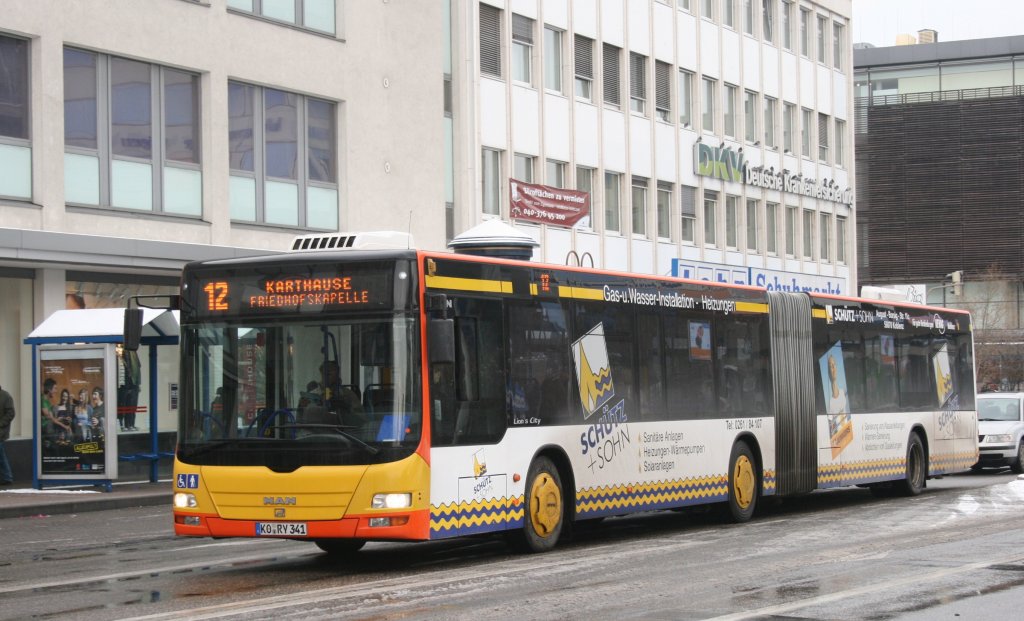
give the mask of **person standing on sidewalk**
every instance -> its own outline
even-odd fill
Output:
[[[15,417],[15,410],[13,396],[0,386],[0,485],[10,485],[13,481],[13,475],[4,447],[4,443],[9,439],[11,425]]]

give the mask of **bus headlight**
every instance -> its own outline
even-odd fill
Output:
[[[987,435],[985,439],[985,443],[1001,443],[1008,444],[1014,442],[1013,436],[1009,434],[994,434],[992,435]]]
[[[197,507],[197,502],[194,494],[188,493],[174,493],[173,502],[174,508],[193,508]]]
[[[375,509],[398,509],[411,507],[411,493],[384,493],[380,494],[375,494],[372,499],[371,507]]]

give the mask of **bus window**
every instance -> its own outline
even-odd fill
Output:
[[[665,388],[663,380],[663,347],[664,339],[661,333],[661,323],[659,314],[641,311],[638,315],[637,330],[638,365],[640,393],[640,406],[644,413],[644,418],[648,420],[663,419],[665,410]]]
[[[867,410],[878,412],[894,410],[899,407],[897,388],[895,341],[893,334],[880,333],[866,333],[864,343],[864,380]]]
[[[717,383],[720,413],[730,415],[757,416],[769,414],[773,399],[771,383],[766,318],[757,316],[726,317],[717,321],[715,368],[717,373]]]
[[[578,421],[579,405],[569,405],[580,401],[575,395],[575,382],[572,363],[569,357],[568,333],[564,309],[557,302],[537,301],[521,302],[515,301],[508,304],[509,355],[510,365],[506,404],[514,425],[529,425],[570,424]]]
[[[819,358],[838,342],[842,352],[842,364],[845,388],[850,413],[869,411],[865,395],[866,382],[864,346],[859,332],[855,330],[831,328],[825,331],[816,333],[814,345],[815,359]],[[816,390],[816,412],[826,413],[823,390]],[[821,376],[822,368],[816,364],[815,369],[817,387],[827,385]]]
[[[455,364],[434,364],[431,373],[431,390],[434,444],[439,446],[456,444],[493,443],[501,439],[506,428],[504,377],[504,355],[501,305],[499,301],[468,298],[454,298],[453,305],[455,320]]]
[[[923,410],[936,408],[937,403],[937,394],[934,386],[931,366],[929,340],[927,336],[904,336],[897,339],[898,378],[900,397],[900,404],[903,410]]]
[[[667,390],[667,419],[693,419],[714,417],[717,413],[711,352],[705,341],[711,338],[711,316],[706,314],[688,313],[684,315],[672,313],[664,317],[665,335],[664,341]]]

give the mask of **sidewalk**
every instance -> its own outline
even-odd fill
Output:
[[[112,492],[103,492],[101,487],[88,486],[44,487],[41,491],[25,485],[16,485],[9,487],[0,487],[0,519],[33,517],[145,506],[164,505],[170,512],[173,490],[170,480],[155,483],[143,482],[114,483]]]

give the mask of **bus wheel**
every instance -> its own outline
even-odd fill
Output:
[[[328,554],[332,556],[341,556],[354,553],[360,550],[366,543],[364,540],[354,539],[320,539],[314,541],[315,545]]]
[[[739,523],[749,521],[753,515],[757,502],[758,496],[756,466],[756,461],[750,447],[744,442],[737,442],[734,446],[730,457],[729,482],[729,510],[732,521]]]
[[[899,492],[905,496],[918,496],[925,487],[927,465],[925,459],[924,447],[918,433],[912,433],[908,442],[905,477],[898,485]]]
[[[538,457],[531,465],[527,478],[525,494],[525,511],[522,535],[525,550],[529,552],[543,552],[552,549],[556,544],[562,532],[564,523],[564,497],[559,472],[551,460],[545,457]]]

